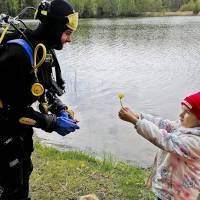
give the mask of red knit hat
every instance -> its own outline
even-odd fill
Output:
[[[183,105],[187,107],[190,111],[192,113],[199,119],[200,119],[200,92],[199,92],[197,93],[196,93],[185,98],[181,103]]]

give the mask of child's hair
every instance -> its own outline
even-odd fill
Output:
[[[79,200],[99,200],[97,196],[93,194],[88,194],[90,195],[81,196],[80,195]]]

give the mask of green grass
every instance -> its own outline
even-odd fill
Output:
[[[151,200],[155,199],[153,195],[149,189],[145,188],[144,184],[145,180],[148,175],[148,170],[141,169],[122,163],[112,161],[111,157],[103,160],[98,160],[93,157],[80,152],[69,151],[61,152],[53,148],[42,146],[39,142],[35,141],[35,150],[32,157],[34,166],[34,170],[31,177],[31,196],[33,200],[77,200],[78,196],[94,193],[98,196],[100,200]]]

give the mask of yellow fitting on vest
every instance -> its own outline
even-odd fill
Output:
[[[34,119],[23,117],[22,116],[19,120],[20,125],[21,124],[33,126],[37,123]]]
[[[31,88],[31,91],[33,95],[39,97],[37,96],[41,96],[44,92],[44,87],[39,83],[34,83]]]
[[[42,102],[41,105],[45,114],[48,114],[48,102]]]
[[[69,109],[65,109],[65,112],[67,112],[71,115],[70,116],[74,118],[75,113],[74,112],[72,109],[68,108]]]
[[[3,108],[3,103],[1,99],[0,100],[0,108]]]
[[[47,16],[48,12],[45,10],[41,10],[41,14]]]

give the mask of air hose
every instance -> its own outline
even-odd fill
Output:
[[[8,24],[4,29],[0,38],[0,45],[2,41],[3,41],[4,37],[10,26],[10,24]]]
[[[46,54],[47,54],[45,45],[41,43],[39,43],[34,50],[34,59],[33,70],[35,77],[35,83],[32,85],[31,90],[33,95],[36,96],[41,96],[44,92],[44,87],[39,82],[37,74],[38,68],[42,65],[46,58]],[[43,52],[43,54],[41,59],[37,64],[37,56],[39,48],[42,48]]]

